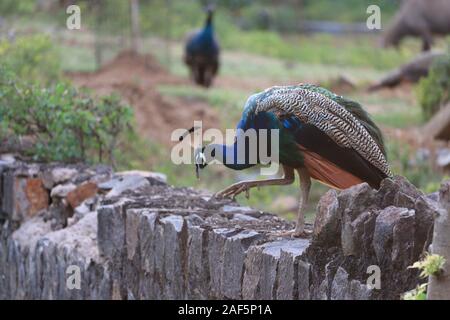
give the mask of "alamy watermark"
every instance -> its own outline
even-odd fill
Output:
[[[67,267],[66,272],[66,288],[69,290],[75,290],[73,289],[80,290],[81,288],[81,269],[79,266],[75,265],[71,265]]]
[[[381,289],[381,270],[379,266],[377,265],[369,265],[367,269],[366,273],[370,275],[366,281],[366,285],[368,289],[377,289],[377,290]]]
[[[371,5],[367,7],[366,13],[370,15],[367,19],[366,21],[366,25],[369,30],[380,30],[381,28],[381,10],[379,6],[377,5]]]
[[[245,130],[239,129],[226,129],[225,136],[220,130],[212,128],[203,131],[203,126],[201,121],[194,121],[194,126],[187,135],[187,129],[177,129],[172,132],[171,141],[179,141],[182,136],[184,141],[178,143],[172,148],[171,155],[171,161],[177,165],[183,164],[210,165],[218,164],[233,165],[255,165],[260,164],[264,166],[260,168],[261,175],[273,175],[277,173],[279,168],[279,129],[254,129],[250,128]],[[210,142],[206,146],[202,145],[205,141]],[[184,142],[188,139],[188,143]]]
[[[66,20],[66,25],[67,29],[72,30],[80,30],[81,28],[81,10],[79,6],[77,5],[71,5],[67,7],[66,12],[69,15]]]

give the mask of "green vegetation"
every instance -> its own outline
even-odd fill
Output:
[[[377,39],[369,37],[354,37],[351,42],[343,37],[333,37],[329,35],[301,36],[294,36],[282,37],[277,33],[269,31],[249,31],[241,33],[239,36],[223,36],[223,45],[227,48],[240,50],[292,61],[296,61],[306,63],[364,67],[370,66],[377,69],[389,69],[399,65],[404,61],[412,56],[412,52],[407,49],[396,51],[392,49],[386,50],[380,50],[374,47],[373,43]]]
[[[23,137],[29,138],[33,143],[31,150],[27,150],[28,155],[36,160],[73,162],[78,161],[115,163],[115,153],[121,137],[131,130],[130,127],[133,116],[131,108],[122,104],[118,96],[111,96],[94,99],[86,92],[81,92],[65,81],[60,80],[59,58],[49,39],[45,36],[21,37],[15,43],[5,42],[0,43],[0,100],[1,138],[16,139]]]
[[[305,0],[305,9],[304,16],[313,20],[329,20],[333,21],[336,20],[342,22],[359,22],[364,21],[367,17],[366,10],[369,5],[379,5],[381,10],[383,22],[391,18],[399,6],[399,0],[352,0],[340,1],[318,0]]]
[[[445,263],[445,258],[439,255],[435,254],[431,254],[427,252],[422,260],[416,262],[411,266],[407,268],[411,268],[418,269],[421,271],[420,275],[423,279],[424,278],[431,276],[438,276],[442,271],[442,269]]]
[[[36,2],[35,0],[23,0],[19,1],[13,0],[2,0],[0,3],[0,12],[3,14],[15,14],[13,15],[22,14],[32,14],[35,8]]]
[[[450,54],[449,54],[440,59],[437,59],[431,68],[428,77],[422,79],[417,88],[417,94],[419,102],[422,108],[423,115],[426,120],[430,118],[446,103],[450,101]]]
[[[387,22],[392,16],[399,5],[398,1],[386,0],[349,0],[345,1],[323,0],[305,0],[301,5],[296,1],[250,0],[240,0],[234,1],[220,0],[215,2],[218,8],[217,23],[219,31],[225,31],[227,27],[234,26],[229,32],[234,32],[236,28],[247,30],[271,30],[286,33],[294,33],[299,30],[299,20],[326,20],[347,23],[364,23],[369,15],[365,12],[369,5],[377,4],[381,8],[383,22]],[[170,21],[170,33],[176,37],[183,36],[186,31],[196,27],[203,17],[202,7],[206,5],[209,1],[173,1],[169,3],[164,0],[143,0],[142,5],[142,16],[148,17],[144,30],[160,32],[162,36],[167,31],[166,27]]]
[[[55,50],[49,37],[44,35],[29,36],[19,37],[15,42],[4,41],[0,42],[0,60],[3,67],[9,70],[14,70],[15,75],[21,79],[29,81],[48,83],[56,81],[60,76],[60,60],[56,50]]]
[[[420,269],[420,278],[427,278],[431,276],[439,276],[445,263],[444,257],[435,254],[431,254],[427,252],[422,260],[415,262],[413,265],[408,267],[410,269]],[[427,282],[419,285],[414,289],[405,293],[403,296],[403,300],[426,300]]]
[[[4,132],[12,133],[17,137],[26,136],[32,139],[34,147],[26,152],[36,160],[75,162],[81,161],[94,162],[108,162],[114,164],[114,152],[118,144],[120,135],[129,128],[132,117],[131,107],[123,106],[117,96],[103,97],[97,100],[63,82],[44,88],[38,86],[24,83],[2,70],[0,82],[0,115]]]
[[[430,193],[439,189],[440,183],[443,178],[441,174],[434,172],[430,165],[429,160],[414,159],[414,152],[409,145],[406,145],[402,142],[391,139],[386,142],[387,146],[388,160],[393,170],[394,174],[401,175],[407,177],[409,181],[419,188]]]
[[[402,300],[426,300],[427,294],[426,292],[427,288],[427,283],[426,283],[419,285],[414,289],[405,293],[402,298],[404,299]]]

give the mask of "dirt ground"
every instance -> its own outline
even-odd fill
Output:
[[[203,101],[187,99],[180,100],[173,98],[169,99],[163,98],[158,92],[155,86],[163,84],[188,84],[188,80],[180,78],[170,74],[150,55],[140,55],[128,51],[120,54],[113,60],[95,72],[83,73],[70,73],[66,75],[78,86],[91,89],[98,95],[104,95],[116,92],[128,103],[133,106],[139,133],[145,137],[164,145],[172,145],[170,138],[173,130],[180,128],[188,128],[192,126],[194,120],[202,119],[204,128],[218,127],[219,122],[217,114]]]

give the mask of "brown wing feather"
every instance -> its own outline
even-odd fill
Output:
[[[302,146],[298,145],[301,151],[304,158],[304,165],[312,178],[317,180],[326,185],[339,190],[345,189],[350,187],[364,182],[363,180],[348,172],[340,168],[336,165],[314,152],[308,150]]]

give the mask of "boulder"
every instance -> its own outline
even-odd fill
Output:
[[[55,185],[62,184],[68,182],[72,179],[79,173],[76,169],[72,168],[56,167],[58,168],[49,169],[43,172],[42,176],[43,178],[43,182],[46,188],[48,189],[52,189]]]
[[[67,183],[67,184],[58,185],[54,187],[51,191],[50,196],[53,198],[57,198],[61,199],[66,197],[70,192],[74,191],[77,187],[75,184],[71,183]]]
[[[98,186],[100,190],[107,192],[106,197],[109,198],[116,197],[126,191],[130,191],[151,185],[147,178],[140,175],[134,174],[129,174],[131,175],[116,176],[112,179],[103,183]]]
[[[77,207],[86,200],[93,197],[97,194],[98,190],[98,188],[96,184],[92,182],[87,182],[78,186],[74,189],[71,191],[67,193],[66,198],[69,205],[74,209]]]

